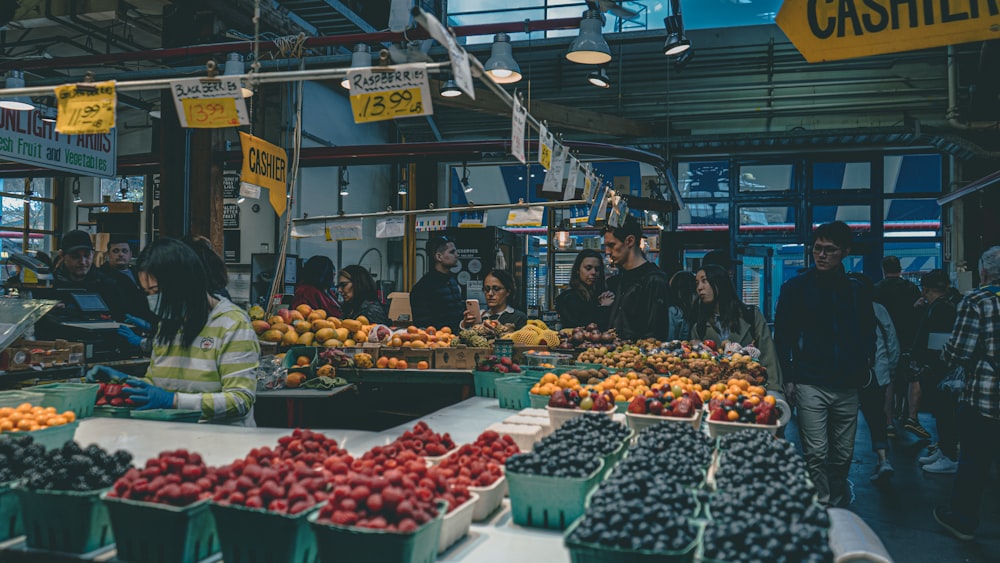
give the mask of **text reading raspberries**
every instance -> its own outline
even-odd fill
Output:
[[[410,450],[418,455],[428,457],[436,457],[444,455],[454,449],[456,445],[448,433],[442,435],[433,432],[425,422],[419,421],[412,429],[407,431],[394,442],[404,449]]]

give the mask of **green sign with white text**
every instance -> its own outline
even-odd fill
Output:
[[[44,121],[42,113],[38,110],[24,111],[1,109],[0,114],[0,159],[4,159],[82,175],[109,178],[116,177],[117,138],[115,128],[108,133],[93,134],[65,135],[56,131],[54,122]]]

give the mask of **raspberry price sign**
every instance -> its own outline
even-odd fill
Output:
[[[422,63],[385,68],[363,68],[351,69],[348,74],[351,83],[350,100],[355,123],[363,123],[432,114],[431,99],[426,65]]]

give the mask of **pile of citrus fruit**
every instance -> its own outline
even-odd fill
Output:
[[[767,395],[766,389],[762,386],[751,385],[749,381],[742,379],[731,378],[725,383],[720,382],[710,386],[708,390],[711,394],[709,399],[719,399],[724,400],[729,399],[736,400],[740,397],[746,397],[752,404],[756,405],[763,401],[773,405],[775,404],[775,399],[772,395]]]
[[[76,420],[75,412],[69,411],[60,413],[53,407],[34,406],[29,403],[23,403],[15,408],[9,407],[0,408],[0,433],[7,432],[33,431],[51,427],[64,425]]]

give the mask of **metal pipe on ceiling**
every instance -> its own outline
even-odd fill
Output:
[[[328,216],[320,216],[301,218],[293,218],[292,223],[297,224],[323,223],[332,221],[356,219],[366,219],[374,217],[395,217],[458,212],[482,211],[533,207],[552,208],[570,207],[588,204],[583,200],[569,200],[565,201],[523,202],[504,204],[494,204],[472,205],[453,207],[390,211],[367,213],[344,214]]]

